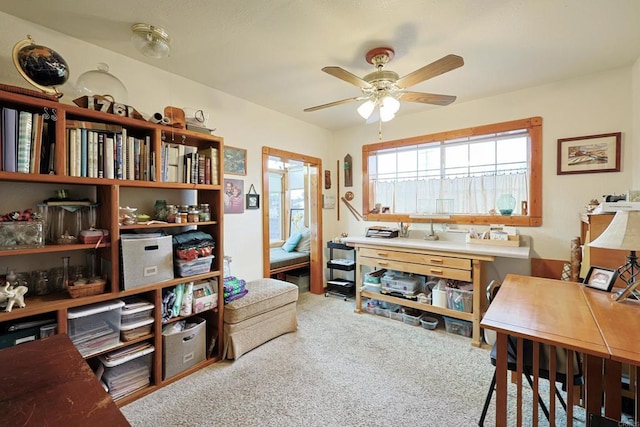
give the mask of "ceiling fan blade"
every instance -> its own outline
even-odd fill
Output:
[[[309,112],[316,111],[322,109],[339,105],[350,102],[352,102],[364,99],[366,99],[362,97],[353,97],[355,98],[350,98],[337,101],[308,108],[304,109],[304,112]]]
[[[445,106],[450,104],[456,100],[456,96],[444,95],[427,93],[413,92],[402,92],[399,98],[403,101],[415,102],[438,105]]]
[[[464,64],[463,58],[456,55],[450,54],[431,63],[421,68],[398,79],[396,83],[400,88],[407,88],[423,81],[437,76],[460,67]]]
[[[333,76],[352,84],[356,86],[365,89],[373,87],[371,84],[357,76],[347,71],[340,67],[332,66],[328,66],[321,69],[323,71]]]

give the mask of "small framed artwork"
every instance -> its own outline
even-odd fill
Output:
[[[256,191],[252,183],[247,194],[246,195],[246,209],[250,210],[253,209],[259,209],[259,196]]]
[[[610,292],[618,276],[617,270],[595,266],[591,266],[586,277],[583,282],[585,286],[608,292]]]
[[[224,174],[247,175],[247,151],[244,149],[228,146],[224,146]]]
[[[620,172],[621,146],[621,132],[558,139],[557,156],[557,175],[568,174],[594,173],[601,172]]]
[[[243,193],[244,181],[237,179],[228,179],[224,178],[224,214],[239,214],[244,213],[244,202]]]

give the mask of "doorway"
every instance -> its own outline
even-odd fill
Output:
[[[309,272],[309,290],[315,294],[324,294],[322,258],[323,260],[322,239],[321,181],[320,172],[322,168],[321,159],[305,155],[267,147],[262,148],[262,193],[264,198],[263,213],[263,277],[270,277],[277,274],[281,276],[287,273],[307,268]],[[293,261],[291,265],[276,268],[271,259],[272,248],[278,252],[291,235],[301,230],[309,234],[309,251],[306,260]]]

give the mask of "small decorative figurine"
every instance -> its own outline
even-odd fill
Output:
[[[11,312],[14,305],[17,303],[18,307],[23,308],[26,306],[24,302],[24,294],[26,294],[29,289],[25,286],[20,285],[16,287],[13,287],[10,282],[6,281],[4,287],[0,288],[0,303],[6,301],[7,305],[5,309],[6,312]]]

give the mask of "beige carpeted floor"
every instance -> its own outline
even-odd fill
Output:
[[[446,333],[442,321],[435,332],[370,314],[355,314],[353,301],[302,293],[298,303],[298,331],[277,338],[246,354],[234,362],[222,362],[212,365],[122,408],[124,414],[133,426],[440,426],[473,426],[477,424],[493,372],[488,349],[471,347],[469,338]],[[574,425],[583,426],[584,413],[577,407]],[[485,426],[494,426],[494,407],[492,403]],[[516,392],[509,391],[513,401]]]

